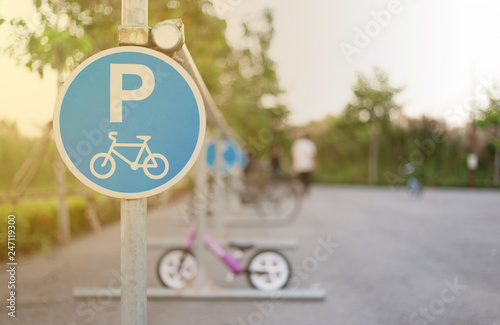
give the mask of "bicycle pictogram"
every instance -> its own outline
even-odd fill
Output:
[[[152,179],[161,179],[166,175],[169,169],[169,164],[167,159],[162,155],[158,153],[152,153],[147,143],[151,138],[151,136],[135,136],[139,139],[144,141],[141,143],[117,143],[116,136],[119,132],[113,131],[108,133],[108,137],[113,141],[108,152],[99,153],[94,156],[90,162],[90,168],[93,175],[98,178],[103,179],[111,177],[114,173],[116,169],[116,163],[113,154],[120,158],[130,166],[132,170],[136,170],[142,167],[145,174]],[[137,147],[140,149],[134,162],[128,159],[116,150],[117,147],[123,147],[130,148]],[[161,168],[156,159],[163,161],[164,167],[161,173],[154,175],[149,169]],[[138,163],[143,153],[146,149],[147,155],[142,164]],[[106,172],[97,172],[96,169],[97,165]]]

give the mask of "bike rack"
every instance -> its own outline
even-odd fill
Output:
[[[298,241],[291,238],[280,238],[272,239],[268,238],[250,237],[228,240],[225,235],[225,227],[280,227],[288,225],[292,222],[286,218],[285,220],[269,216],[268,220],[262,220],[257,216],[255,211],[250,208],[242,206],[239,198],[231,188],[236,187],[241,180],[242,174],[239,170],[234,170],[224,175],[223,168],[223,147],[224,139],[221,132],[218,132],[217,136],[212,138],[215,142],[214,181],[217,187],[216,194],[213,200],[215,203],[214,214],[206,222],[207,226],[213,227],[215,230],[214,234],[218,241],[224,244],[245,242],[256,247],[266,247],[272,249],[295,249],[298,245]],[[153,248],[165,248],[184,245],[184,238],[180,237],[166,239],[162,237],[148,237],[148,247]],[[176,226],[185,226],[189,225],[179,217],[176,221]],[[229,185],[223,181],[224,176],[229,178]],[[227,212],[227,210],[241,210],[236,212]],[[192,199],[197,201],[200,200],[196,197]],[[223,183],[226,187],[221,187]],[[199,193],[200,189],[195,191]],[[230,217],[236,215],[238,217]]]
[[[229,179],[229,191],[226,187],[224,194],[226,198],[225,202],[219,202],[222,195],[217,195],[214,200],[216,203],[214,218],[207,220],[207,224],[210,226],[214,226],[216,230],[215,234],[220,234],[225,227],[282,227],[291,224],[295,218],[290,219],[288,218],[284,219],[279,216],[268,215],[266,220],[258,217],[256,211],[252,208],[241,204],[238,195],[231,189],[239,186],[238,183],[241,182],[242,174],[240,171],[230,172],[227,176]],[[214,174],[214,179],[216,184],[221,184],[222,178],[216,171]],[[180,226],[188,224],[180,218],[177,221],[176,225]],[[254,239],[258,241],[260,239],[256,238]],[[217,154],[216,159],[219,157]]]
[[[175,290],[164,288],[147,288],[147,297],[153,299],[163,299],[167,298],[174,299],[208,299],[212,300],[223,299],[239,299],[243,300],[250,299],[263,299],[270,300],[274,302],[278,302],[282,300],[323,300],[325,297],[325,290],[320,288],[314,288],[302,289],[296,288],[284,289],[277,291],[264,291],[253,289],[222,289],[202,291],[193,289]],[[73,289],[73,294],[75,298],[84,299],[99,297],[105,292],[107,298],[119,299],[121,294],[121,290],[113,288],[77,288]]]
[[[197,275],[194,281],[193,287],[180,290],[176,290],[165,288],[147,288],[147,297],[151,299],[181,299],[185,300],[196,299],[218,300],[225,299],[238,299],[242,300],[261,299],[273,301],[298,300],[320,301],[326,297],[326,289],[314,287],[308,288],[289,288],[273,291],[265,291],[249,288],[214,288],[208,279],[206,268],[206,249],[204,243],[203,236],[206,230],[207,204],[201,204],[201,208],[196,210],[196,215],[198,228],[194,250],[197,260]],[[287,249],[297,247],[297,240],[288,238],[277,239],[263,238],[244,238],[230,242],[245,245],[252,245],[256,248],[264,248]],[[204,199],[208,189],[207,185],[206,150],[206,142],[197,162],[195,172],[195,194],[200,195],[199,199]],[[121,289],[90,287],[88,288],[73,288],[73,294],[75,298],[80,299],[99,298],[104,289],[107,297],[117,299],[121,298]],[[162,248],[176,246],[183,246],[186,238],[156,238],[148,238],[148,248]],[[222,197],[222,191],[218,191],[218,196]],[[220,207],[216,207],[216,211],[221,211]],[[219,165],[216,157],[216,167]],[[223,240],[222,243],[230,243]],[[219,217],[216,212],[215,217]],[[223,226],[222,222],[219,227]]]
[[[247,218],[240,217],[236,218],[226,218],[225,210],[227,207],[224,203],[224,197],[226,193],[226,188],[222,188],[223,180],[223,140],[219,135],[215,142],[214,182],[217,187],[214,198],[215,206],[212,220],[206,220],[207,211],[204,212],[205,218],[203,222],[205,229],[208,226],[214,226],[216,239],[223,244],[238,244],[251,245],[257,248],[282,249],[296,249],[298,246],[298,240],[291,238],[272,238],[250,237],[226,240],[225,231],[226,226],[242,226],[251,227],[274,226],[282,226],[290,223],[286,220],[282,221],[278,220],[268,221],[263,221],[258,219],[255,214],[248,214]],[[185,245],[185,238],[179,237],[175,238],[153,237],[149,237],[147,241],[149,248],[165,248]],[[207,182],[206,178],[207,166],[200,166],[196,168],[204,168],[203,172],[200,171],[195,178],[195,193],[202,196],[193,198],[198,202],[203,202],[207,197],[208,188],[205,184],[198,187],[199,182]],[[236,173],[229,173],[229,182],[236,182],[241,175]],[[235,198],[233,191],[229,191],[227,198],[233,202],[239,202],[239,198]],[[202,160],[201,153],[197,164],[201,165]],[[198,217],[199,209],[197,209],[195,216],[200,224]],[[206,211],[208,204],[203,204]],[[206,155],[206,144],[204,148]],[[201,173],[206,176],[200,176]],[[206,156],[203,157],[206,161]]]
[[[225,209],[223,197],[225,193],[224,188],[217,188],[215,199],[214,220],[205,220],[206,226],[215,226],[215,236],[220,243],[224,245],[234,244],[241,245],[251,245],[256,248],[285,249],[296,249],[298,246],[298,241],[293,238],[274,238],[242,237],[235,239],[227,240],[225,234],[225,229],[226,225],[243,226],[262,226],[263,222],[255,223],[255,216],[247,219],[238,220],[239,222],[233,223],[233,220],[226,220],[223,215]],[[168,238],[162,237],[148,237],[147,242],[148,247],[152,249],[162,249],[170,247],[177,247],[185,245],[186,237],[172,237]],[[216,140],[216,147],[214,180],[216,184],[223,184],[223,160],[222,158],[223,154],[222,147],[223,140],[219,136]],[[196,186],[200,182],[206,182],[206,180],[201,180],[201,173],[205,174],[207,170],[205,165],[204,171],[197,173],[195,181]],[[196,187],[195,193],[206,193],[208,190],[205,185],[200,185],[200,187]],[[274,222],[268,224],[279,226],[283,225],[283,223]],[[231,181],[238,176],[231,173],[229,176]],[[199,200],[203,200],[208,196],[202,195],[205,197],[197,198]],[[206,145],[204,148],[206,155]],[[200,156],[199,161],[203,161]],[[233,192],[229,190],[229,194]],[[230,195],[229,199],[233,199]],[[201,169],[201,166],[196,167]]]
[[[200,208],[195,211],[198,227],[194,252],[197,257],[198,273],[194,282],[194,288],[188,288],[181,291],[163,288],[154,288],[148,289],[148,297],[155,298],[200,299],[270,299],[295,300],[323,300],[327,292],[321,288],[295,288],[285,289],[269,292],[248,288],[228,289],[214,288],[209,284],[206,269],[206,249],[204,243],[203,236],[206,230],[207,204],[202,204]],[[273,239],[269,238],[240,238],[239,240],[221,241],[226,244],[233,243],[244,245],[251,245],[255,248],[264,248],[285,249],[296,248],[298,244],[296,239],[290,238]],[[205,197],[208,190],[207,184],[206,147],[206,143],[197,163],[195,181],[195,193]],[[214,222],[219,239],[223,237],[224,223],[222,216],[224,191],[217,189],[215,199]],[[148,248],[164,248],[170,246],[183,246],[186,239],[176,238],[156,238],[148,238]],[[215,172],[216,184],[221,184],[222,170],[222,153],[221,147],[222,142],[219,138],[216,144]],[[83,298],[96,295],[97,289],[74,291],[76,297]],[[120,297],[117,290],[110,295]]]
[[[326,295],[326,290],[319,288],[299,288],[269,292],[253,289],[231,289],[213,290],[209,288],[206,272],[206,251],[203,238],[207,227],[207,204],[202,204],[200,209],[196,209],[196,215],[198,227],[195,250],[198,265],[198,274],[195,281],[193,290],[184,290],[179,292],[169,289],[163,289],[156,291],[149,291],[148,295],[156,294],[160,297],[166,298],[170,297],[208,299],[232,298],[249,299],[265,299],[280,296],[284,299],[322,300]],[[216,180],[222,176],[222,154],[221,137],[226,137],[234,140],[239,143],[238,138],[230,130],[222,119],[214,101],[195,65],[185,45],[179,52],[180,56],[183,60],[183,65],[193,78],[200,89],[208,110],[213,116],[217,116],[218,125],[224,128],[218,127],[219,133],[216,149],[215,165],[216,169]],[[202,199],[207,198],[208,189],[207,184],[206,147],[206,143],[197,161],[196,167],[195,186],[197,195],[205,195]],[[293,239],[281,239],[281,242],[272,239],[254,238],[244,242],[257,246],[269,248],[297,247],[297,241]],[[224,223],[222,219],[223,199],[223,191],[219,190],[215,198],[216,205],[214,217],[218,238],[222,237],[224,230]],[[150,239],[150,245],[154,239]]]
[[[232,299],[246,300],[251,299],[263,299],[273,301],[296,300],[309,300],[314,301],[323,300],[326,296],[326,289],[314,287],[308,288],[291,288],[272,291],[265,291],[249,288],[214,288],[208,279],[206,268],[206,250],[203,239],[207,226],[207,204],[201,204],[200,208],[195,211],[198,227],[194,249],[197,260],[197,275],[194,281],[193,288],[188,288],[181,290],[176,290],[165,288],[147,288],[147,297],[153,299],[205,299],[209,300]],[[263,238],[241,239],[230,242],[242,245],[252,245],[256,248],[263,248],[288,249],[297,247],[297,240],[288,238],[277,239]],[[205,199],[208,190],[207,183],[206,150],[206,141],[196,165],[195,172],[195,192],[201,200]],[[105,289],[107,297],[117,299],[121,297],[121,289],[97,288],[73,288],[73,296],[78,299],[99,298]],[[163,248],[171,246],[183,246],[186,238],[149,238],[147,244],[149,248]],[[222,197],[222,191],[218,191],[218,196]],[[221,211],[220,207],[216,207],[216,211]],[[216,212],[215,217],[221,218]],[[216,161],[216,166],[220,165]],[[219,227],[223,226],[222,222]]]
[[[203,238],[207,227],[207,204],[202,204],[200,209],[195,210],[198,227],[196,242],[194,248],[197,260],[197,273],[193,289],[186,289],[181,291],[164,288],[147,288],[147,294],[148,298],[174,298],[197,299],[261,299],[282,300],[288,299],[311,300],[321,300],[325,298],[326,290],[319,288],[292,288],[268,292],[255,289],[211,289],[206,272],[206,251]],[[182,65],[194,80],[201,92],[207,113],[207,123],[211,124],[219,131],[216,149],[216,179],[222,181],[222,152],[220,142],[221,137],[229,138],[241,145],[241,141],[227,125],[222,117],[197,68],[185,44],[177,53],[178,57],[182,60]],[[298,243],[295,239],[285,238],[280,239],[258,238],[241,238],[230,242],[242,244],[250,244],[256,247],[282,249],[296,248]],[[203,196],[198,198],[206,201],[208,190],[207,184],[206,151],[207,140],[198,158],[195,169],[195,183],[196,195]],[[74,288],[73,293],[76,298],[99,298],[104,289],[108,297],[121,298],[121,289],[97,288]],[[219,190],[216,196],[216,206],[214,218],[217,238],[222,239],[224,234],[225,223],[222,218],[223,206],[223,191]],[[163,248],[173,245],[184,244],[184,240],[180,240],[176,238],[148,238],[148,248]]]

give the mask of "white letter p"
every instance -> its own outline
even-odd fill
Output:
[[[137,101],[142,100],[150,96],[154,89],[155,83],[154,73],[146,66],[138,64],[110,64],[110,122],[122,122],[122,101]],[[132,90],[123,90],[122,84],[123,82],[123,74],[137,75],[142,79],[142,84],[138,89]]]

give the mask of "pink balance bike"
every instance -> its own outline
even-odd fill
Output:
[[[230,255],[227,250],[208,233],[205,233],[205,242],[211,250],[216,255],[228,266],[232,275],[246,274],[248,280],[252,287],[266,291],[278,290],[286,286],[291,276],[291,268],[287,259],[279,252],[272,250],[261,250],[252,256],[246,268],[242,267],[240,258],[236,258]],[[189,233],[186,247],[174,248],[167,251],[160,259],[158,263],[158,275],[161,282],[167,287],[177,290],[184,288],[187,284],[195,278],[197,271],[197,262],[192,251],[193,242],[197,231],[197,225],[192,223]],[[250,245],[241,246],[243,245],[230,244],[229,247],[234,248],[241,252],[254,247]]]

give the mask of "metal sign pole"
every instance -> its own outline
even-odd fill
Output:
[[[242,181],[241,176],[243,172],[240,171],[236,172],[231,172],[229,175],[229,188],[228,197],[230,213],[232,214],[237,213],[241,213],[243,207],[242,207],[239,195],[242,185]]]
[[[148,0],[122,0],[122,13],[121,22],[123,26],[127,26],[148,27]]]
[[[206,223],[208,198],[206,159],[206,154],[207,148],[206,142],[200,153],[196,164],[195,187],[195,199],[197,226],[197,230],[195,246],[195,254],[197,261],[197,274],[194,285],[196,290],[200,291],[206,289],[206,257],[204,237],[206,230]]]
[[[121,199],[121,314],[122,324],[127,325],[147,325],[147,292],[146,288],[147,268],[147,252],[146,229],[147,198],[131,200]]]
[[[126,199],[121,199],[121,316],[121,320],[123,325],[147,325],[147,252],[146,229],[147,202],[146,198],[132,200]],[[148,27],[148,0],[122,0],[122,20],[121,22],[123,26],[131,26]]]
[[[215,209],[214,213],[215,223],[215,234],[217,239],[221,242],[224,232],[224,222],[222,214],[223,212],[223,200],[225,188],[223,183],[224,153],[224,142],[222,138],[218,136],[215,142],[215,159],[214,163],[215,171],[214,179],[215,189]]]

